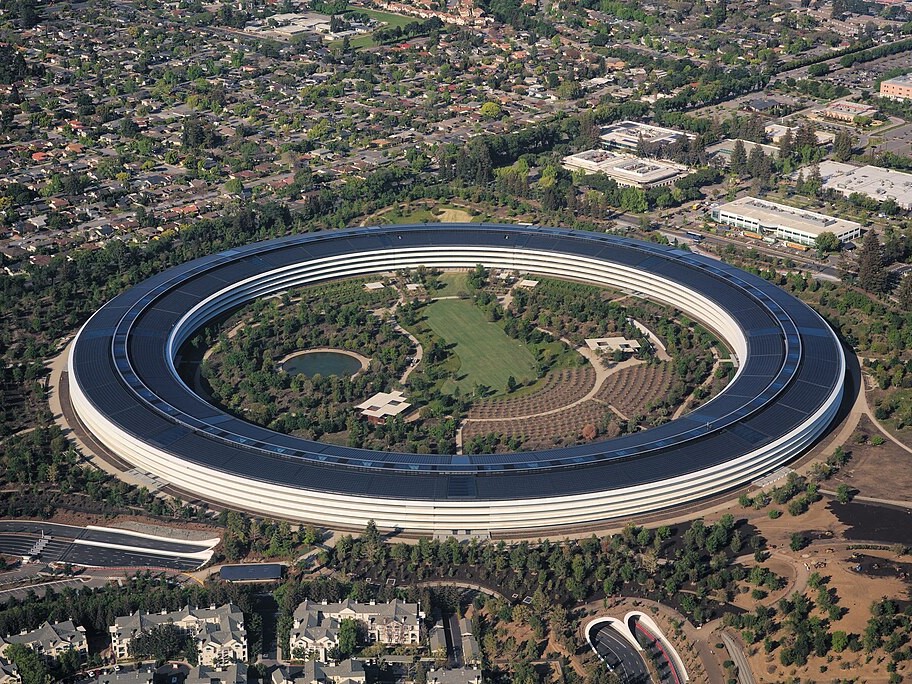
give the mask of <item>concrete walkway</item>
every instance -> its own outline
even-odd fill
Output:
[[[400,384],[405,385],[410,375],[419,365],[423,358],[423,348],[419,340],[397,322],[394,327],[395,330],[408,338],[416,350],[412,363],[405,370],[399,380]]]
[[[738,680],[739,684],[756,684],[749,666],[748,661],[741,647],[724,629],[720,634],[723,642],[738,670]]]
[[[671,359],[664,345],[656,334],[655,334],[647,327],[645,325],[634,319],[630,318],[630,322],[642,333],[650,340],[654,347],[658,358],[663,361],[670,361]]]
[[[702,383],[682,402],[674,412],[672,416],[672,420],[677,420],[688,408],[690,401],[696,389],[709,387],[715,378],[715,374],[719,367],[720,367],[721,361],[715,349],[713,347],[712,354],[713,352],[714,361],[713,365],[709,373]]]
[[[554,414],[576,406],[595,398],[607,377],[621,370],[645,363],[646,362],[638,359],[631,358],[617,364],[610,369],[606,369],[602,364],[596,353],[586,347],[581,347],[576,350],[588,359],[596,372],[596,380],[593,388],[582,397],[570,403],[551,409],[526,415],[503,418],[466,418],[464,423],[475,422],[504,422],[528,419]],[[616,413],[626,420],[623,415],[607,402],[600,402],[606,404]],[[561,338],[566,344],[571,344],[568,340]]]

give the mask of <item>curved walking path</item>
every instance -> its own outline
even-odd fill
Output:
[[[724,630],[720,630],[720,634],[721,638],[737,669],[739,684],[756,684],[747,659],[739,643]]]
[[[419,340],[396,320],[394,324],[394,330],[407,337],[416,350],[413,358],[413,362],[408,366],[399,378],[399,383],[404,386],[407,382],[410,375],[419,365],[423,358],[423,348]],[[406,303],[407,299],[407,295],[405,291],[400,290],[398,299],[391,307],[387,308],[376,309],[372,313],[376,316],[382,318],[387,315],[394,317],[395,313],[399,306]]]
[[[428,587],[440,587],[453,586],[478,591],[494,597],[508,603],[512,601],[504,594],[490,586],[469,580],[447,579],[429,579],[416,582],[415,586],[419,588]]]
[[[672,420],[676,420],[686,411],[695,391],[701,388],[706,388],[710,386],[715,378],[715,374],[720,366],[721,361],[714,348],[712,351],[714,359],[714,363],[707,376],[701,384],[691,392],[689,396],[679,405],[672,415]]]
[[[624,369],[645,363],[645,361],[633,358],[620,362],[610,369],[605,369],[597,359],[589,358],[596,372],[596,380],[592,389],[580,398],[570,403],[551,409],[525,415],[502,418],[466,418],[463,423],[474,422],[503,422],[528,419],[554,414],[579,405],[595,397],[607,377],[614,373]],[[595,353],[584,347],[576,350],[585,356],[587,351],[594,355]],[[621,414],[607,402],[596,400],[608,406],[616,413]],[[621,417],[626,420],[626,416]]]
[[[860,402],[862,405],[862,411],[869,419],[876,428],[888,439],[905,451],[912,454],[912,448],[895,436],[885,427],[880,422],[875,416],[867,400],[867,393],[874,389],[868,387],[868,382],[869,378],[862,368],[861,373],[861,384],[856,401],[856,407]]]
[[[642,323],[631,317],[629,321],[642,333],[648,338],[655,348],[656,356],[662,361],[671,361],[671,358],[667,352],[666,348],[658,336]]]
[[[395,330],[407,337],[414,346],[416,350],[412,363],[405,370],[399,380],[400,384],[404,385],[407,383],[409,376],[419,365],[423,358],[423,348],[419,340],[412,334],[397,322],[394,327]]]

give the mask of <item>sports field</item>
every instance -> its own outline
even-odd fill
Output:
[[[487,321],[483,312],[470,300],[448,299],[434,301],[425,311],[429,327],[449,344],[456,344],[452,350],[461,361],[457,376],[460,389],[464,392],[473,390],[476,384],[485,385],[496,391],[506,390],[508,377],[513,376],[517,382],[525,382],[536,377],[536,362],[530,350],[522,343],[507,336],[499,325]]]

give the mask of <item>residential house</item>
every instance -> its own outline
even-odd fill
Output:
[[[18,644],[31,648],[48,659],[57,658],[66,652],[75,650],[84,657],[88,654],[88,646],[84,627],[75,625],[71,619],[63,622],[53,624],[45,622],[35,630],[0,638],[0,655],[2,655],[11,644]]]
[[[362,661],[349,659],[334,665],[328,665],[314,661],[307,661],[302,667],[279,667],[272,674],[272,684],[363,684],[367,681]]]
[[[130,645],[134,639],[162,625],[171,624],[196,639],[200,666],[225,666],[234,662],[243,662],[247,660],[247,639],[243,614],[238,607],[231,603],[217,607],[213,606],[207,609],[187,608],[172,612],[163,611],[159,614],[136,614],[116,618],[114,625],[109,628],[112,642],[112,650],[117,660],[131,659]]]
[[[318,603],[306,600],[295,609],[293,626],[290,636],[290,647],[292,654],[299,653],[315,656],[317,660],[326,661],[328,651],[338,646],[338,636],[341,620],[352,619],[363,625],[369,641],[394,645],[411,644],[418,645],[420,641],[420,620],[424,617],[417,604],[394,600],[385,604],[363,603],[347,600],[340,603]]]

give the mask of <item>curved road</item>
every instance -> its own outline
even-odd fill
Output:
[[[616,674],[623,684],[646,684],[652,681],[645,662],[629,642],[608,624],[604,624],[592,630],[589,637],[598,654],[611,671]]]

